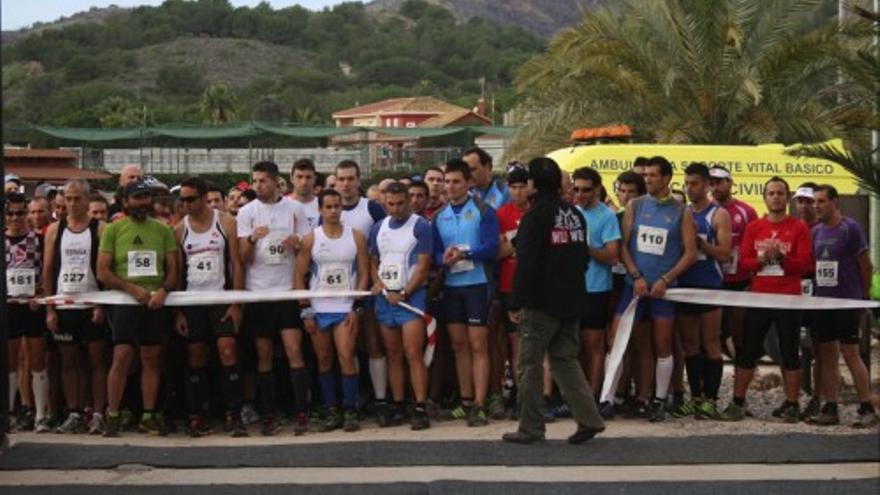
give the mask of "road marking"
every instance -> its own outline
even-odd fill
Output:
[[[443,480],[455,480],[477,482],[559,482],[585,483],[608,482],[691,481],[835,480],[876,479],[880,473],[880,462],[864,463],[763,465],[759,464],[736,464],[632,466],[511,467],[503,466],[435,466],[356,468],[250,468],[228,469],[154,469],[149,466],[125,465],[113,470],[36,470],[4,471],[0,477],[0,486],[105,485],[243,485],[257,484],[276,485],[299,484],[365,484],[407,482],[433,482]]]

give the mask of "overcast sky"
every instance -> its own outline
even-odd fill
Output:
[[[160,5],[163,0],[115,0],[111,1],[95,0],[0,0],[0,14],[3,30],[13,30],[31,25],[35,22],[48,22],[83,11],[87,11],[92,7],[104,7],[114,4],[121,7],[129,7],[143,5]],[[323,7],[341,3],[341,0],[267,0],[276,9],[298,4],[310,9],[319,10]],[[235,6],[254,6],[260,3],[260,0],[229,0]]]

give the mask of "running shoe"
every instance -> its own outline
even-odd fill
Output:
[[[734,422],[741,421],[745,419],[745,406],[740,406],[733,402],[732,401],[722,413],[721,412],[720,419],[723,421],[727,421]]]
[[[571,407],[565,402],[560,402],[560,403],[552,407],[552,411],[555,418],[568,418],[572,417]]]
[[[112,415],[108,413],[105,422],[104,420],[103,437],[117,437],[120,435],[121,427],[121,417],[119,413]]]
[[[241,420],[240,414],[233,412],[226,412],[224,420],[224,431],[234,437],[245,437],[249,436],[247,429]]]
[[[360,425],[358,419],[358,415],[356,411],[352,410],[347,410],[344,414],[344,419],[342,428],[346,432],[355,432],[360,430]]]
[[[700,420],[717,420],[721,419],[721,414],[718,410],[715,402],[710,400],[702,400],[697,406],[695,412],[695,419]]]
[[[411,430],[417,431],[418,430],[423,430],[429,428],[430,424],[429,416],[426,408],[421,406],[416,406],[413,413],[411,420]]]
[[[826,411],[822,411],[811,423],[820,426],[831,426],[840,424],[840,418],[837,412]]]
[[[95,435],[103,433],[104,429],[104,418],[102,414],[97,412],[92,413],[90,421],[88,423],[87,430],[90,435]]]
[[[212,429],[210,427],[201,416],[190,416],[187,425],[187,432],[191,438],[197,438],[207,436],[213,433]]]
[[[640,400],[636,400],[630,410],[625,414],[624,418],[648,418],[648,403]]]
[[[649,422],[663,422],[666,418],[666,409],[665,400],[657,398],[654,398],[649,405],[648,418]]]
[[[23,407],[20,411],[16,421],[16,430],[24,432],[25,431],[33,431],[35,427],[35,412],[33,408],[27,407]]]
[[[327,414],[320,426],[320,432],[329,432],[343,427],[345,423],[345,415],[336,407],[327,408]]]
[[[259,414],[256,410],[253,404],[247,403],[242,406],[240,417],[243,424],[248,425],[258,423],[261,419]]]
[[[75,434],[83,432],[85,428],[85,423],[81,414],[76,412],[71,412],[63,423],[55,429],[55,432],[59,434]]]
[[[600,415],[603,419],[608,420],[613,419],[615,415],[615,405],[608,401],[604,401],[599,404],[599,411]]]
[[[53,427],[51,422],[48,416],[37,421],[34,430],[37,433],[47,433],[53,431]]]
[[[800,414],[800,420],[808,422],[815,422],[821,412],[821,408],[820,399],[817,397],[812,397],[809,401],[806,406]]]
[[[456,407],[448,411],[444,411],[441,415],[441,419],[452,420],[463,420],[467,419],[469,414],[469,410],[473,408],[473,406],[466,405],[460,402]]]
[[[386,401],[382,400],[375,403],[376,414],[376,418],[378,426],[382,428],[392,426],[392,409],[390,404]]]
[[[489,424],[489,419],[485,409],[480,407],[475,406],[470,409],[467,419],[467,426],[474,427],[485,426]]]
[[[138,426],[135,420],[134,415],[131,410],[127,409],[122,409],[120,412],[120,424],[121,428],[125,431],[135,431]]]
[[[155,414],[145,415],[142,418],[138,425],[138,432],[152,436],[162,436],[166,435],[165,426],[159,417]]]
[[[788,404],[782,413],[782,418],[785,423],[796,423],[800,420],[801,416],[799,406],[796,404]]]
[[[507,419],[507,414],[505,402],[503,396],[499,394],[492,394],[487,398],[489,415],[492,419],[499,420]]]
[[[294,430],[294,436],[301,436],[305,434],[309,431],[309,417],[303,413],[299,413],[295,419]]]
[[[875,412],[871,411],[866,411],[858,413],[858,418],[855,423],[852,424],[852,427],[858,429],[863,429],[872,428],[876,426],[880,420]]]
[[[679,401],[674,401],[670,410],[670,415],[675,418],[679,418],[693,416],[696,411],[696,406],[693,402],[683,398]]]
[[[782,403],[774,409],[772,410],[771,415],[774,417],[781,418],[783,413],[783,412],[788,404],[786,399],[783,399]]]
[[[261,430],[261,434],[264,436],[275,436],[281,431],[281,427],[274,415],[268,414],[263,417],[263,424]]]

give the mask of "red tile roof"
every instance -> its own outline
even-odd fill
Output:
[[[106,173],[72,167],[56,166],[24,166],[15,164],[5,166],[5,172],[14,174],[20,177],[24,181],[38,181],[63,182],[72,178],[80,178],[88,180],[99,180],[111,178],[111,175]]]
[[[422,97],[393,98],[356,107],[339,111],[332,114],[334,119],[392,113],[434,113],[439,114],[454,111],[462,110],[463,108],[443,101],[433,97],[428,96]]]
[[[74,151],[59,149],[38,149],[16,148],[3,148],[3,158],[18,158],[49,159],[74,159],[78,156]]]

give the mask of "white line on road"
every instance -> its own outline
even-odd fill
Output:
[[[865,463],[764,465],[760,464],[722,464],[698,465],[533,467],[481,466],[477,467],[463,466],[378,467],[372,468],[256,468],[222,469],[154,469],[148,466],[124,466],[111,470],[28,470],[0,472],[0,486],[101,485],[227,485],[348,484],[414,482],[431,482],[443,480],[454,480],[478,482],[576,482],[721,481],[809,480],[871,479],[880,476],[880,463]]]

